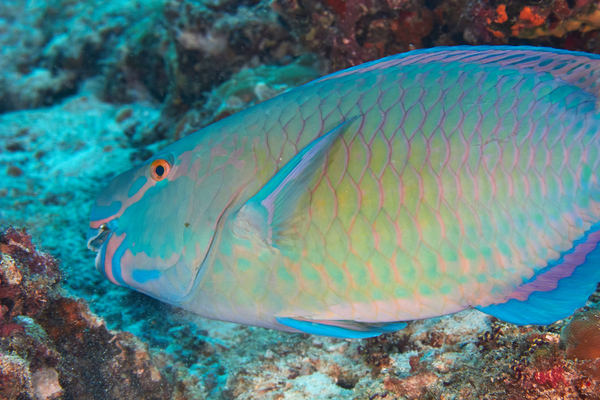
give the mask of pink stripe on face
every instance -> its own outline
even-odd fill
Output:
[[[149,188],[156,186],[156,181],[149,179],[142,187],[134,196],[126,198],[121,201],[122,206],[117,213],[111,216],[98,220],[94,220],[90,221],[89,227],[95,229],[99,229],[101,225],[107,223],[120,217],[124,212],[127,208],[136,203],[141,199]]]
[[[116,219],[118,217],[115,215],[110,217],[109,217],[99,220],[94,221],[90,221],[89,226],[90,228],[95,229],[99,229],[101,225],[102,225],[111,221],[112,220]]]
[[[121,286],[116,280],[113,273],[113,266],[112,261],[115,253],[126,237],[125,232],[121,235],[113,234],[106,245],[104,263],[105,274],[110,281],[115,284]]]

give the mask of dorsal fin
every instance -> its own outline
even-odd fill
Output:
[[[542,48],[526,46],[457,46],[453,47],[438,47],[430,49],[413,51],[392,56],[373,62],[366,63],[356,67],[322,78],[322,80],[337,78],[348,75],[360,74],[373,70],[384,69],[393,66],[403,66],[436,62],[448,63],[453,62],[459,62],[464,64],[475,63],[481,65],[495,65],[499,67],[520,70],[528,69],[538,73],[548,73],[555,77],[595,95],[600,96],[600,56],[592,54],[547,48]]]

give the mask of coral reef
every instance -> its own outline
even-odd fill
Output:
[[[36,250],[29,235],[23,230],[8,228],[0,236],[0,286],[2,313],[0,344],[0,398],[10,398],[17,393],[24,399],[89,398],[255,399],[315,398],[370,399],[402,398],[411,399],[431,398],[588,399],[598,398],[600,379],[598,360],[573,360],[571,347],[594,345],[581,338],[597,325],[596,296],[590,303],[591,311],[575,317],[562,334],[563,350],[559,333],[567,321],[544,327],[518,327],[498,321],[475,310],[466,311],[452,316],[412,322],[405,330],[371,339],[350,341],[307,335],[293,334],[217,322],[173,312],[165,319],[160,317],[161,311],[143,308],[131,318],[148,321],[154,328],[140,327],[139,332],[153,349],[129,333],[109,330],[104,322],[93,314],[82,300],[67,296],[60,286],[61,274],[57,262],[49,255]]]
[[[544,44],[567,49],[593,51],[594,46],[590,47],[585,42],[595,36],[592,32],[600,27],[600,11],[597,3],[589,0],[577,1],[557,0],[559,1],[506,1],[474,3],[468,8],[471,15],[472,24],[465,33],[465,38],[471,44],[480,44],[484,43],[495,44],[514,43],[510,40],[521,39],[527,39],[533,44]],[[588,40],[581,40],[587,36]]]
[[[514,1],[510,0],[486,1],[452,0],[444,1],[395,0],[381,1],[335,0],[317,1],[274,0],[273,7],[294,29],[302,44],[308,49],[329,59],[332,71],[341,69],[392,54],[418,48],[445,45],[470,44],[531,44],[597,52],[597,31],[600,26],[600,11],[595,1]]]
[[[266,2],[251,2],[167,0],[113,2],[97,1],[92,4],[65,0],[34,2],[12,0],[0,6],[0,14],[6,17],[0,21],[0,42],[5,50],[0,58],[0,112],[48,106],[76,93],[86,79],[95,76],[103,76],[103,96],[105,100],[121,103],[144,100],[163,103],[162,117],[138,145],[147,145],[172,135],[171,127],[182,114],[198,103],[204,104],[205,94],[243,68],[254,68],[264,64],[279,66],[290,64],[301,52],[295,40]],[[28,15],[27,19],[20,19],[19,15]]]
[[[182,312],[140,294],[110,284],[93,269],[93,255],[84,245],[90,202],[109,177],[152,155],[157,149],[194,130],[329,72],[413,48],[462,44],[528,44],[600,52],[598,1],[426,0],[255,0],[49,1],[4,0],[0,6],[0,225],[26,225],[33,238],[21,230],[5,229],[0,237],[0,399],[170,398],[175,399],[297,399],[302,398],[381,399],[401,398],[600,399],[600,362],[598,356],[598,296],[579,316],[547,327],[514,327],[475,311],[410,323],[406,330],[372,339],[351,341],[284,333],[205,320]],[[57,259],[34,249],[38,242]]]
[[[0,337],[10,336],[15,331],[24,331],[23,326],[13,323],[14,318],[20,316],[33,317],[40,313],[53,294],[53,286],[57,284],[60,279],[60,273],[57,263],[49,254],[36,252],[30,237],[23,231],[9,229],[0,234]]]
[[[134,147],[144,147],[166,138],[170,139],[212,122],[229,107],[231,112],[254,103],[254,99],[232,105],[230,96],[217,102],[211,100],[207,106],[208,93],[220,84],[230,87],[229,91],[244,92],[246,81],[260,79],[266,71],[262,68],[283,69],[272,82],[257,83],[257,98],[265,99],[281,91],[313,79],[320,74],[304,61],[305,69],[294,67],[294,61],[302,52],[294,37],[266,2],[247,2],[215,1],[206,3],[183,0],[158,0],[140,3],[133,1],[121,4],[100,1],[91,8],[89,4],[58,0],[47,2],[12,1],[0,5],[0,15],[5,15],[6,21],[14,21],[0,26],[0,42],[5,50],[0,57],[0,112],[52,105],[78,92],[86,79],[95,76],[102,76],[102,98],[113,103],[144,101],[162,103],[161,117],[150,126],[132,128],[128,135]],[[246,76],[226,82],[236,72]],[[194,110],[196,118],[181,115]],[[11,176],[19,175],[19,169],[11,168]],[[231,89],[237,80],[243,86],[238,89]],[[184,122],[191,126],[187,131],[181,128]],[[252,77],[249,71],[256,71],[256,77]],[[28,15],[27,19],[20,19],[19,15]]]
[[[434,30],[434,25],[438,24],[435,12],[426,6],[424,1],[380,1],[330,0],[326,1],[310,0],[305,2],[282,0],[275,0],[272,7],[294,28],[302,43],[310,50],[327,57],[332,70],[338,70],[388,55],[407,51],[411,49],[424,47],[426,39]]]
[[[562,37],[572,32],[585,33],[600,28],[600,11],[597,4],[591,1],[578,1],[574,2],[562,1],[553,1],[551,2],[508,2],[504,4],[498,4],[493,12],[482,7],[476,9],[475,14],[479,19],[474,26],[480,29],[479,33],[484,37],[486,36],[481,29],[486,29],[497,39],[512,37],[527,39],[533,39],[546,36]]]
[[[128,333],[109,331],[104,322],[90,312],[86,304],[78,299],[67,297],[59,290],[60,274],[57,263],[50,255],[36,251],[26,231],[9,228],[0,233],[0,282],[2,321],[0,344],[0,398],[21,398],[54,399],[59,397],[83,399],[106,398],[132,398],[165,399],[173,392],[172,385],[158,369],[156,360],[151,356],[146,345]]]

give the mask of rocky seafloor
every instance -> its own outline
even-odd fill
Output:
[[[84,242],[92,199],[112,176],[151,156],[155,150],[208,124],[327,73],[395,53],[423,47],[464,44],[530,44],[600,53],[600,8],[595,1],[341,0],[160,0],[142,1],[2,0],[0,8],[0,226],[0,399],[481,399],[600,399],[600,316],[595,295],[577,316],[546,327],[519,327],[503,323],[473,310],[442,318],[412,322],[405,330],[368,340],[344,340],[280,332],[202,319],[107,282],[93,268],[93,256]]]

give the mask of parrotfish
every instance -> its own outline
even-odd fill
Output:
[[[208,318],[288,331],[360,339],[402,329],[408,321],[435,317],[474,308],[510,323],[546,325],[569,316],[594,292],[600,279],[600,188],[598,180],[600,157],[600,56],[545,48],[523,47],[460,47],[419,50],[393,56],[328,75],[212,124],[160,150],[146,162],[114,178],[98,196],[92,209],[87,247],[98,252],[95,267],[111,281]]]

